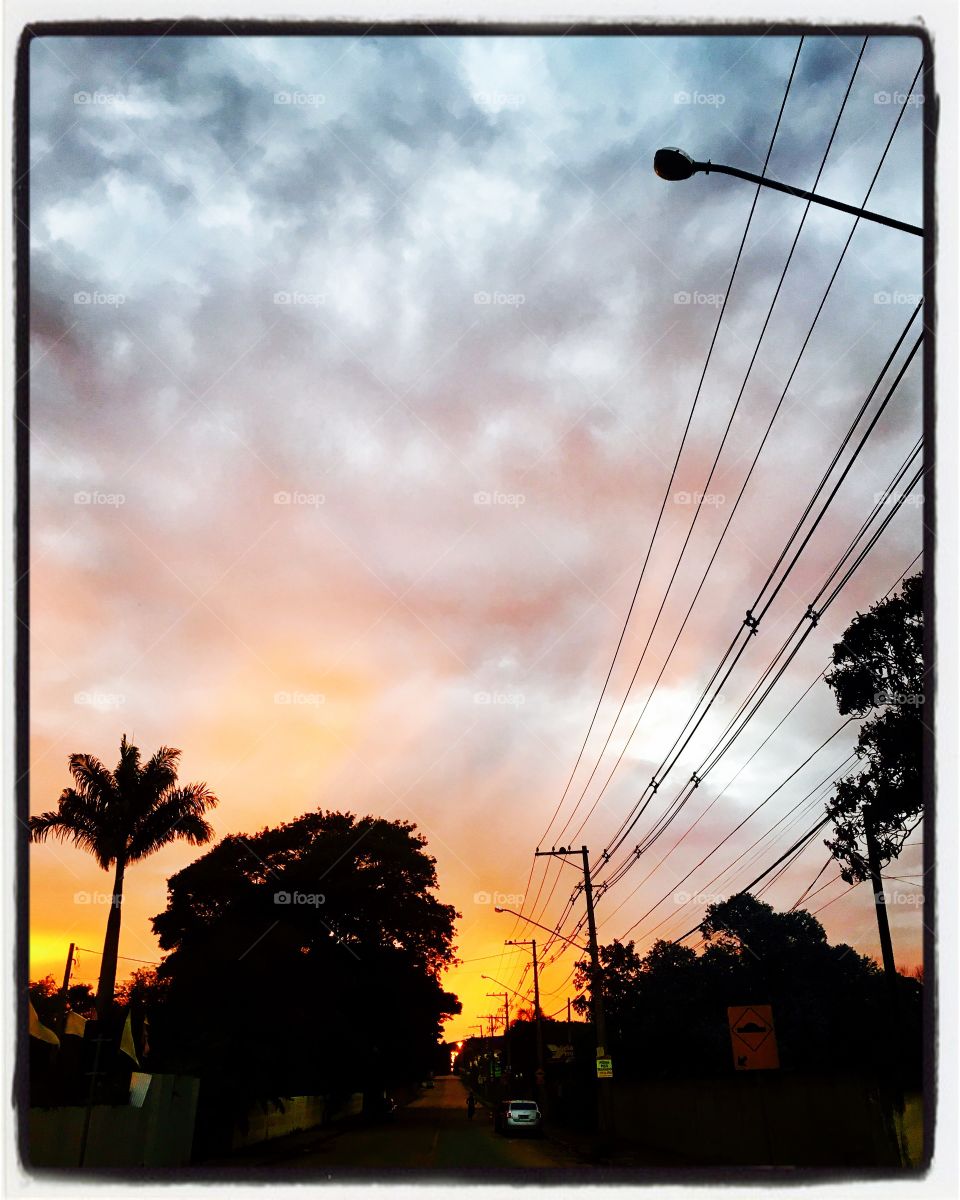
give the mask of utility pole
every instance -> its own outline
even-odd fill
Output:
[[[65,1029],[67,1012],[68,994],[75,950],[75,944],[71,942],[68,951],[60,996],[59,1025],[59,1037],[63,1038]]]
[[[876,912],[883,967],[888,983],[895,986],[897,976],[888,915],[886,908],[878,848],[871,816],[865,813],[864,826],[867,855]]]
[[[542,1012],[540,1004],[539,985],[539,969],[536,940],[508,940],[503,944],[514,946],[526,945],[531,947],[533,968],[534,1000],[536,1031],[537,1068],[538,1090],[542,1100],[545,1095],[544,1053]]]
[[[893,1069],[893,1119],[895,1133],[902,1160],[905,1156],[904,1143],[901,1129],[904,1110],[904,1100],[900,1056],[896,1049],[900,1031],[898,981],[880,863],[880,857],[871,813],[868,809],[864,814],[864,830],[869,871],[874,900],[883,967],[888,999],[887,1003],[890,1046],[894,1056]]]
[[[488,1058],[488,1081],[492,1082],[494,1078],[494,1057],[495,1053],[494,1048],[494,1023],[496,1019],[496,1014],[482,1014],[482,1019],[489,1021],[489,1030],[490,1048]]]
[[[602,979],[597,938],[588,847],[584,844],[578,851],[568,847],[553,848],[549,851],[536,850],[535,857],[556,857],[564,859],[568,856],[580,854],[582,862],[583,881],[588,927],[588,946],[591,968],[591,1009],[595,1031],[597,1059],[608,1057],[608,1045],[605,1013],[602,990]],[[615,1132],[612,1086],[612,1079],[598,1077],[598,1125],[602,1134],[611,1135]]]
[[[505,1054],[504,1056],[505,1068],[509,1072],[510,1064],[509,1021],[509,993],[505,991],[502,993],[497,992],[485,994],[488,998],[498,997],[502,994],[504,1003],[505,1013],[505,1025],[504,1032]]]
[[[484,1031],[482,1022],[471,1027],[477,1028],[479,1032],[479,1055],[477,1061],[477,1082],[479,1082],[482,1068],[480,1064],[482,1063],[484,1056]]]

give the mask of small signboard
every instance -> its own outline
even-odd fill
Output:
[[[727,1008],[735,1070],[779,1069],[779,1058],[771,1005],[747,1005]]]
[[[543,1084],[545,1079],[545,1073],[543,1069],[537,1068],[535,1074],[536,1082],[539,1084]]]
[[[598,1057],[596,1061],[597,1073],[597,1078],[613,1078],[613,1068],[612,1059],[608,1057]]]
[[[548,1051],[549,1049],[552,1061],[571,1061],[574,1056],[573,1046],[568,1044],[548,1044]]]

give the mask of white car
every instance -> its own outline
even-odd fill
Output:
[[[536,1101],[530,1100],[512,1100],[503,1102],[497,1107],[495,1118],[495,1126],[498,1131],[505,1134],[517,1132],[526,1132],[539,1135],[542,1131],[542,1117]]]

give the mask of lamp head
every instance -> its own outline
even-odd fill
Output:
[[[680,181],[691,177],[696,171],[697,165],[687,153],[675,147],[668,147],[657,150],[654,157],[654,170],[658,177],[667,181]]]

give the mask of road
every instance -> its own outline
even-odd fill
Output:
[[[472,1122],[466,1115],[466,1091],[457,1076],[437,1078],[435,1088],[425,1091],[421,1098],[398,1110],[390,1119],[375,1125],[352,1125],[335,1134],[328,1129],[297,1135],[272,1148],[263,1145],[255,1166],[320,1171],[329,1168],[405,1168],[417,1171],[474,1168],[541,1169],[582,1165],[582,1161],[548,1138],[506,1137],[494,1132],[490,1112],[480,1105]]]

